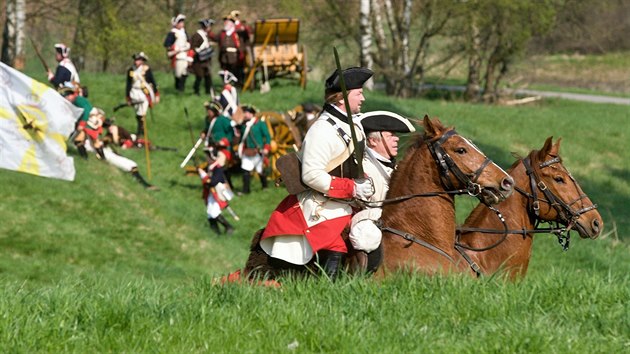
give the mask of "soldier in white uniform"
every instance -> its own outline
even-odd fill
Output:
[[[286,197],[272,214],[260,242],[261,249],[271,257],[295,265],[305,265],[315,256],[318,263],[329,277],[334,279],[341,264],[347,249],[341,235],[344,228],[349,225],[353,210],[351,204],[352,198],[367,199],[373,194],[373,187],[370,180],[357,175],[357,162],[353,157],[354,146],[351,140],[351,134],[337,70],[326,81],[326,102],[322,113],[306,134],[299,156],[301,163],[301,180],[307,189],[297,194]],[[352,114],[358,114],[364,99],[362,85],[374,74],[367,68],[350,68],[343,71],[343,75],[348,91],[348,102]],[[359,143],[365,144],[363,133],[358,125],[353,124]]]
[[[154,103],[158,103],[160,98],[157,84],[150,68],[146,63],[149,58],[142,52],[131,55],[135,63],[127,70],[126,93],[126,98],[128,103],[133,105],[136,113],[137,125],[137,130],[136,135],[139,137],[144,136],[144,122],[148,109],[154,105]]]
[[[369,272],[375,272],[382,259],[382,252],[380,247],[382,235],[381,231],[375,224],[381,217],[382,210],[380,201],[385,200],[388,191],[391,174],[395,169],[396,163],[395,159],[398,154],[398,144],[399,138],[396,133],[413,133],[415,129],[409,120],[395,113],[386,111],[374,111],[362,114],[358,120],[367,137],[366,148],[363,160],[363,166],[365,174],[372,179],[374,186],[374,194],[366,200],[371,203],[369,207],[355,214],[352,218],[350,241],[354,249],[359,251],[357,257],[360,261],[361,268]]]
[[[185,87],[185,82],[188,75],[188,67],[193,61],[194,50],[192,51],[185,28],[185,22],[186,16],[179,14],[171,20],[172,28],[165,38],[164,45],[167,51],[167,55],[171,62],[174,72],[176,90],[184,93]]]

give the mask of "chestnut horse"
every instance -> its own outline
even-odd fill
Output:
[[[454,129],[445,128],[438,119],[431,120],[425,115],[423,122],[425,132],[410,149],[394,173],[388,197],[399,198],[392,203],[387,203],[383,208],[383,218],[386,226],[399,227],[433,244],[429,248],[453,249],[455,230],[454,195],[467,193],[476,196],[484,203],[495,204],[505,199],[512,193],[513,181],[509,175],[490,160],[468,140],[456,133]],[[418,264],[434,269],[451,266],[451,262],[442,255],[398,236],[385,234],[383,242],[386,251],[385,264],[387,269],[395,268],[397,259],[414,260]],[[273,279],[284,274],[305,274],[318,271],[312,261],[305,266],[294,265],[268,256],[259,246],[261,230],[255,234],[250,247],[250,254],[242,274],[251,277],[265,277]],[[349,260],[354,259],[353,254],[349,254]]]
[[[456,269],[464,269],[468,266],[454,248],[456,223],[454,197],[463,192],[475,196],[482,202],[489,205],[498,203],[511,195],[513,188],[513,179],[503,170],[486,157],[472,142],[456,133],[454,129],[446,128],[437,119],[431,121],[425,116],[424,123],[424,135],[410,148],[392,176],[387,199],[384,203],[381,222],[383,234],[382,245],[383,261],[377,272],[377,276],[382,276],[392,271],[403,269],[409,269],[429,273],[444,272]]]
[[[602,218],[591,201],[565,167],[559,154],[560,138],[554,145],[550,136],[545,142],[541,150],[532,150],[527,157],[515,162],[509,171],[514,180],[517,193],[496,206],[505,220],[501,220],[493,210],[479,204],[471,213],[465,222],[458,237],[457,247],[461,249],[480,267],[479,271],[483,274],[491,274],[502,268],[506,270],[508,276],[513,279],[525,276],[531,254],[534,233],[554,233],[567,250],[569,239],[568,231],[575,229],[582,238],[597,238],[603,227]],[[545,229],[537,228],[538,222],[553,222],[564,227]]]

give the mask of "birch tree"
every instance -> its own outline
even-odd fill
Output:
[[[10,66],[20,69],[24,68],[24,41],[25,37],[24,32],[25,16],[26,7],[25,0],[6,0],[6,19],[3,31],[2,52],[0,60]]]
[[[372,0],[374,34],[377,48],[375,56],[375,62],[383,76],[386,94],[402,97],[414,96],[424,80],[425,67],[432,38],[443,32],[450,20],[454,18],[456,1],[421,0],[417,1],[407,0],[396,2],[389,0]]]
[[[360,42],[361,54],[361,66],[373,69],[372,44],[372,36],[371,11],[371,0],[361,0],[360,7],[360,28],[361,38]],[[365,83],[364,87],[369,90],[372,90],[374,86],[373,77]]]

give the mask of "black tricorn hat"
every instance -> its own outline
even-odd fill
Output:
[[[134,53],[132,56],[133,60],[142,59],[140,60],[148,61],[148,58],[145,53],[141,51],[142,52]]]
[[[251,105],[244,105],[241,107],[244,112],[249,112],[253,114],[256,114],[257,112],[257,110],[255,106]]]
[[[384,131],[406,133],[414,132],[415,129],[408,119],[401,116],[395,113],[387,111],[372,111],[361,115],[358,119],[365,132],[378,131]]]
[[[214,24],[216,22],[212,19],[207,18],[205,19],[199,20],[198,23],[204,28],[208,28]]]
[[[223,109],[223,108],[218,102],[214,101],[207,101],[205,102],[204,103],[204,107],[208,110],[213,110],[217,115],[220,114]]]
[[[347,90],[356,89],[361,88],[366,81],[372,77],[373,73],[370,69],[359,67],[351,67],[343,70],[343,76]],[[336,70],[325,80],[325,89],[327,93],[341,92],[341,87],[340,85],[338,71]]]

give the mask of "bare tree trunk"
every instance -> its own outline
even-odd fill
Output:
[[[85,30],[84,20],[91,21],[95,20],[90,16],[85,16],[89,14],[89,1],[78,1],[78,10],[79,16],[77,16],[77,24],[75,29],[74,38],[72,45],[74,47],[72,55],[74,64],[79,71],[84,69],[85,65],[86,57],[85,57],[87,49],[87,40]]]
[[[371,8],[370,4],[371,0],[361,0],[360,7],[360,20],[361,42],[361,66],[373,69],[373,59],[371,50],[372,40],[372,29],[370,17],[370,12]],[[365,83],[364,87],[369,90],[373,90],[374,84],[373,77]]]
[[[3,39],[2,52],[0,60],[5,63],[17,69],[22,69],[24,66],[25,55],[24,57],[24,37],[25,9],[25,0],[7,0],[6,5],[6,19],[3,34]]]
[[[484,92],[482,98],[484,102],[488,103],[492,103],[496,101],[496,84],[495,71],[499,63],[496,57],[496,50],[488,60],[485,77],[485,83]]]
[[[382,13],[383,11],[381,4],[378,0],[372,0],[372,9],[374,30],[374,34],[378,51],[377,50],[376,60],[379,66],[384,72],[385,90],[388,95],[394,94],[394,85],[395,79],[389,73],[393,65],[387,40],[384,29]]]
[[[479,29],[474,20],[469,29],[470,32],[469,41],[470,46],[468,56],[468,74],[464,96],[465,101],[476,101],[479,97],[480,86],[481,56],[481,46]]]

